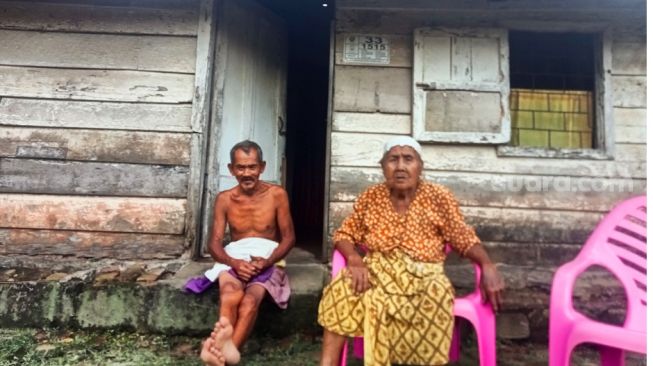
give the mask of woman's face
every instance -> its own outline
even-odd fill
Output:
[[[382,167],[384,176],[386,180],[386,184],[392,189],[413,189],[417,187],[422,170],[422,162],[419,156],[413,148],[408,146],[395,146],[386,153],[385,157],[382,161]]]

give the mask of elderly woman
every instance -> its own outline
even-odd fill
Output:
[[[412,137],[393,137],[385,144],[383,157],[381,161],[385,182],[371,187],[361,194],[354,205],[354,211],[334,234],[335,247],[347,258],[347,267],[324,290],[318,313],[318,322],[325,328],[321,361],[322,366],[337,365],[346,336],[363,336],[365,341],[365,365],[415,364],[426,365],[442,365],[447,363],[453,328],[453,309],[454,291],[443,270],[446,243],[450,244],[455,250],[479,264],[482,269],[482,290],[486,300],[491,302],[495,312],[499,309],[503,287],[503,279],[483,248],[473,229],[465,224],[457,202],[452,193],[442,186],[421,180],[423,165],[420,146]],[[368,251],[363,259],[359,254],[354,245],[364,246]]]

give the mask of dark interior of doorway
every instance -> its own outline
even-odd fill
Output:
[[[333,11],[333,0],[259,0],[257,1],[284,19],[288,30],[287,128],[286,137],[286,187],[290,196],[292,214],[297,238],[296,247],[317,259],[321,259],[323,231],[325,163],[329,77],[330,27]]]

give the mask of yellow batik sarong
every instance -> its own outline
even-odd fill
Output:
[[[444,273],[442,263],[428,263],[415,261],[399,249],[388,253],[373,252],[367,255],[364,260],[370,273],[371,289],[360,295],[355,295],[351,287],[351,280],[344,269],[324,290],[318,313],[318,321],[320,325],[335,333],[347,336],[364,336],[365,366],[388,365],[392,363],[419,365],[443,365],[447,363],[453,328],[453,310],[454,292],[450,282]]]

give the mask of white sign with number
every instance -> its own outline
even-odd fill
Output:
[[[390,46],[389,41],[386,37],[369,35],[347,35],[344,42],[343,63],[360,63],[383,64],[390,64]]]

